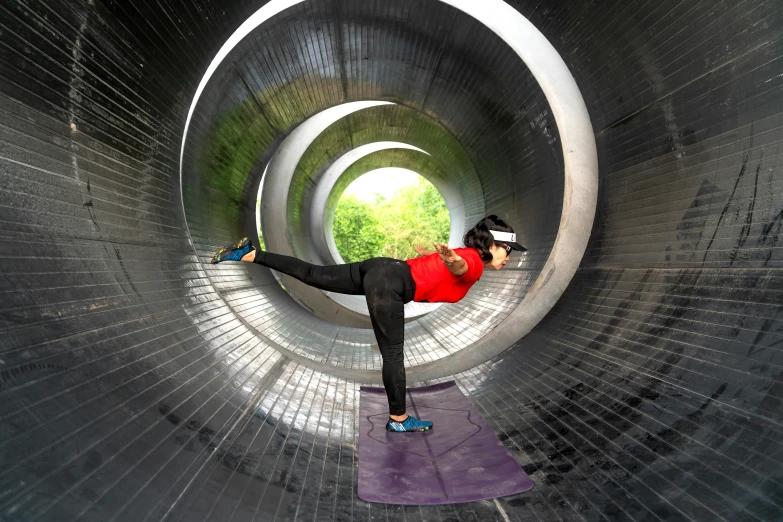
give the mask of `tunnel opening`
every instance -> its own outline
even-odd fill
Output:
[[[341,195],[334,213],[332,232],[337,249],[343,262],[359,262],[372,257],[387,257],[404,260],[417,257],[416,244],[431,251],[432,242],[448,243],[451,224],[445,199],[437,188],[416,172],[399,168],[389,167],[371,171],[354,180]]]

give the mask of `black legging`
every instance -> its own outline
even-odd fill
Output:
[[[408,265],[404,261],[388,258],[373,258],[362,262],[328,266],[314,265],[295,258],[257,250],[254,262],[291,276],[309,285],[323,290],[352,295],[365,295],[373,328],[382,357],[382,377],[388,400],[390,415],[403,415],[406,411],[405,404],[406,382],[403,353],[404,333],[404,304],[412,301],[415,293],[415,285]]]

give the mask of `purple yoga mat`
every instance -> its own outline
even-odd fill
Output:
[[[409,414],[434,423],[432,431],[413,433],[390,433],[385,430],[388,413],[388,402],[383,388],[360,387],[360,420],[358,496],[365,501],[395,504],[439,504],[464,502],[496,498],[526,491],[534,487],[532,482],[459,389],[454,381],[425,387],[408,389],[406,407]]]

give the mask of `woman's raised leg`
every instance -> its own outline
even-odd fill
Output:
[[[241,261],[252,259],[253,262],[291,276],[310,286],[327,291],[361,296],[364,292],[359,275],[359,263],[322,266],[309,263],[294,257],[256,250],[247,254]]]

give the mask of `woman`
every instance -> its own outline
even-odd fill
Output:
[[[293,257],[279,255],[254,249],[247,237],[234,245],[221,248],[213,258],[212,263],[231,261],[253,262],[289,275],[309,285],[323,290],[354,295],[365,295],[373,328],[382,357],[382,377],[388,400],[390,412],[385,429],[394,432],[426,431],[432,429],[432,422],[420,420],[407,414],[405,404],[406,381],[403,354],[404,328],[404,304],[412,300],[418,302],[456,302],[465,296],[469,289],[482,275],[484,268],[499,270],[507,263],[511,250],[523,251],[527,250],[517,243],[513,229],[495,215],[491,215],[478,222],[463,238],[465,248],[452,249],[445,244],[434,243],[435,251],[429,251],[417,245],[416,250],[422,256],[404,261],[388,258],[373,258],[357,263],[328,266],[313,265]]]

